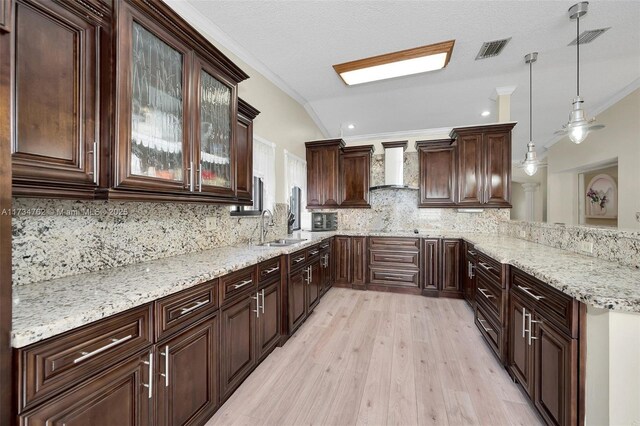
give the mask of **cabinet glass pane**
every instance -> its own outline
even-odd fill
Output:
[[[134,21],[133,25],[132,56],[132,130],[131,174],[179,181],[183,180],[183,86],[183,61],[182,54],[168,45]]]
[[[200,115],[201,123],[200,145],[201,173],[202,184],[212,186],[227,188],[231,188],[231,167],[230,163],[231,147],[231,89],[204,71],[201,71]]]

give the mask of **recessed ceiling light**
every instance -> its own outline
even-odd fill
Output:
[[[483,111],[481,114],[482,117],[486,117],[490,115],[490,111]]]
[[[335,65],[333,67],[347,85],[353,85],[432,71],[444,68],[449,63],[455,40],[448,41],[401,51],[372,57]]]
[[[347,128],[348,126],[348,130],[349,129],[351,130],[355,128],[355,125],[353,124],[348,124]]]

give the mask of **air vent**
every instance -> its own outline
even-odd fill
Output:
[[[585,31],[576,38],[567,45],[569,46],[577,45],[576,44],[579,39],[580,45],[590,43],[609,29],[612,27],[608,27],[599,29]]]
[[[475,59],[478,60],[496,56],[500,54],[506,45],[511,39],[511,38],[497,40],[483,43]]]

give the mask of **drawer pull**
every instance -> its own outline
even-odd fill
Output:
[[[525,338],[526,332],[527,331],[525,325],[527,316],[526,311],[526,310],[523,306],[522,311],[522,337]]]
[[[325,244],[320,246],[321,249],[325,249],[329,247],[329,244]]]
[[[81,352],[81,357],[74,359],[73,363],[75,364],[83,361],[89,358],[105,351],[126,341],[131,339],[134,335],[128,335],[120,339],[115,339],[111,338],[112,342],[91,352]]]
[[[256,300],[256,310],[252,310],[255,314],[256,312],[256,318],[259,318],[260,316],[260,309],[261,311],[260,302],[260,292],[257,292],[255,297],[251,296],[253,297],[250,298]]]
[[[485,320],[478,318],[478,321],[485,332],[488,332],[486,333],[493,331],[491,328],[488,328],[484,326],[484,322],[486,322]]]
[[[240,288],[252,283],[252,281],[250,278],[249,280],[245,280],[239,283],[234,285],[233,288],[236,289]]]
[[[528,317],[529,326],[528,330],[525,330],[529,333],[528,338],[528,345],[531,346],[532,342],[532,340],[536,340],[539,338],[537,337],[533,337],[532,334],[533,329],[532,328],[532,323],[539,323],[543,321],[536,321],[532,320],[532,314],[530,313],[525,315],[529,316]]]
[[[487,264],[482,262],[478,262],[478,264],[482,266],[485,269],[489,271],[490,270],[495,270],[495,268]]]
[[[540,300],[545,298],[542,296],[538,296],[534,294],[529,291],[530,290],[529,288],[518,285],[516,286],[519,288],[525,293],[536,300]]]
[[[478,288],[478,289],[481,293],[481,294],[487,298],[496,298],[496,296],[492,294],[488,294],[484,292],[490,292],[486,289],[482,288]]]
[[[303,256],[301,257],[300,257],[296,259],[292,260],[296,263],[299,263],[305,260],[305,257]]]
[[[261,292],[262,303],[261,304],[261,308],[263,315],[265,312],[265,289],[262,289]]]
[[[200,301],[189,307],[182,308],[181,313],[181,315],[183,315],[195,310],[208,303],[209,303],[209,300],[202,300],[204,301]]]
[[[468,250],[468,253],[472,256],[476,256],[477,254],[477,252],[472,250]]]
[[[160,352],[160,356],[161,355],[165,357],[165,372],[164,374],[160,373],[160,377],[161,376],[165,378],[165,387],[169,387],[169,353],[170,349],[168,345],[166,345],[165,348],[165,352]]]
[[[320,252],[317,250],[312,250],[314,251],[310,251],[310,255],[313,256],[317,255]]]
[[[262,271],[262,275],[267,275],[276,271],[279,270],[279,266],[275,266],[275,267],[270,268],[266,270]]]

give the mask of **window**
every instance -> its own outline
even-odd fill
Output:
[[[295,185],[292,189],[290,196],[290,212],[293,216],[293,223],[291,226],[292,231],[301,229],[301,224],[300,226],[301,218],[301,202],[302,192],[300,188]]]
[[[256,216],[261,214],[264,207],[264,193],[265,193],[263,180],[255,175],[253,178],[253,193],[252,197],[253,201],[253,205],[249,206],[240,205],[232,207],[231,212],[231,216]]]

